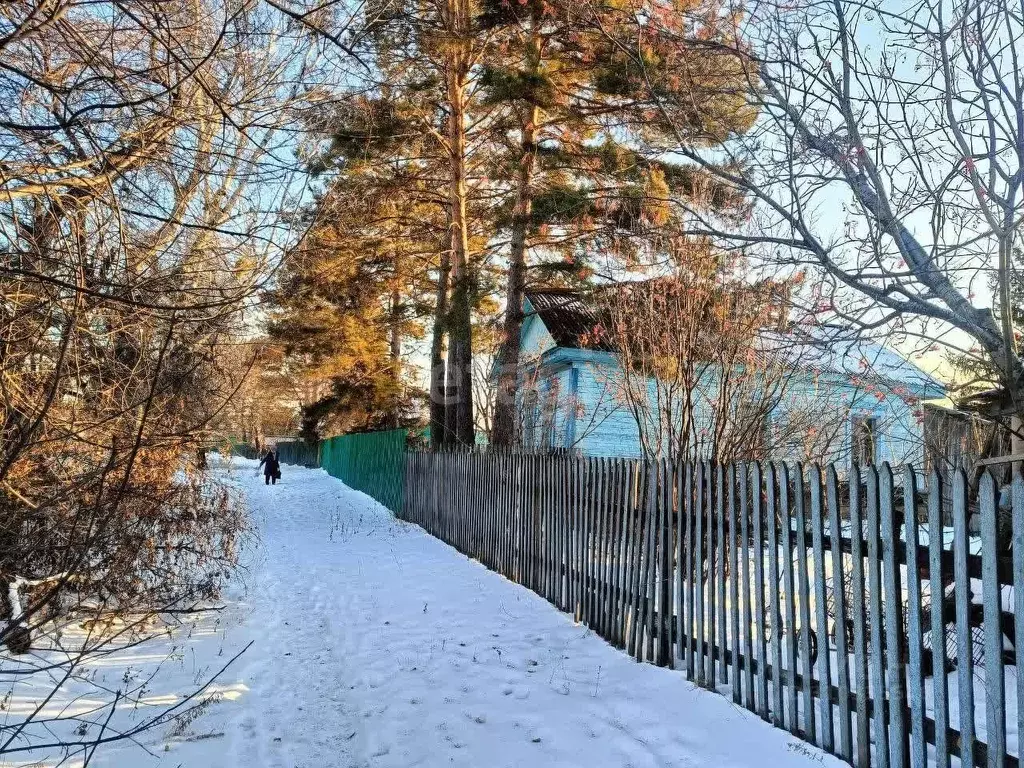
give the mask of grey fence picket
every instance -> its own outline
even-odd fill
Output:
[[[800,734],[797,676],[798,672],[798,660],[797,615],[793,551],[793,536],[791,520],[790,483],[789,474],[785,465],[779,464],[777,474],[781,526],[782,571],[785,612],[786,641],[785,645],[786,659],[787,726],[789,731],[795,735]]]
[[[799,578],[801,629],[800,635],[801,655],[803,659],[802,671],[805,683],[803,687],[803,698],[804,716],[803,725],[805,738],[814,742],[816,720],[812,687],[810,683],[814,677],[814,662],[811,651],[811,621],[810,580],[808,567],[806,511],[805,506],[805,490],[802,467],[798,467],[795,479],[797,546],[797,559],[800,565]]]
[[[832,560],[832,586],[834,617],[833,622],[836,650],[836,672],[839,696],[839,744],[838,755],[849,762],[853,760],[851,711],[849,702],[850,692],[849,655],[845,629],[847,622],[844,557],[841,544],[838,480],[834,465],[826,468],[826,498],[828,510],[829,532]]]
[[[753,642],[752,608],[754,601],[751,596],[750,551],[750,520],[751,514],[747,467],[740,469],[740,489],[741,553],[743,596],[741,603],[742,611],[743,653],[746,660],[744,671],[744,706],[751,711],[755,711],[753,660],[754,659]]]
[[[728,666],[725,652],[727,648],[726,609],[727,600],[726,589],[727,549],[725,538],[725,490],[724,486],[725,474],[724,469],[720,464],[716,469],[716,505],[717,529],[715,552],[716,569],[717,631],[716,643],[720,653],[717,657],[718,663],[718,679],[720,683],[727,684],[729,680]]]
[[[769,640],[772,668],[772,723],[780,728],[785,728],[782,679],[783,663],[782,646],[783,642],[782,597],[780,593],[779,548],[777,539],[778,525],[776,474],[774,464],[768,463],[765,467],[766,525],[766,545],[768,552],[768,572],[769,604],[767,608],[770,614],[765,620],[770,629]]]
[[[691,681],[695,680],[695,661],[696,649],[694,644],[695,634],[695,621],[694,606],[696,593],[694,576],[695,570],[695,549],[694,545],[695,529],[695,495],[698,484],[695,465],[688,461],[685,468],[685,479],[683,513],[685,519],[684,539],[685,543],[684,562],[685,581],[684,590],[684,625],[686,672],[687,679]]]
[[[820,696],[820,727],[817,744],[830,753],[834,748],[833,709],[828,690],[831,683],[831,664],[830,655],[827,651],[827,640],[829,633],[827,610],[826,575],[823,532],[824,505],[822,495],[822,486],[820,468],[814,464],[809,471],[808,480],[811,502],[812,543],[815,574],[813,587],[816,612],[815,630],[821,649],[818,655],[818,681],[823,690]]]
[[[905,768],[905,750],[908,744],[905,722],[905,678],[901,665],[902,647],[904,639],[904,629],[901,614],[903,602],[900,574],[900,565],[897,554],[898,528],[895,523],[896,511],[893,494],[894,481],[890,467],[886,462],[879,471],[881,523],[885,606],[884,615],[885,637],[885,657],[887,664],[887,699],[890,743],[891,747],[890,764],[894,768]]]
[[[686,522],[687,496],[689,485],[689,476],[685,462],[678,462],[675,471],[676,495],[675,511],[676,515],[675,538],[676,559],[674,572],[675,580],[675,634],[678,660],[683,664],[689,655],[687,646],[688,632],[685,627],[685,588],[686,582],[684,550],[684,533]]]
[[[1006,745],[1005,712],[1005,689],[1003,663],[1003,635],[1001,617],[1002,611],[997,570],[998,547],[996,485],[991,473],[987,472],[981,478],[979,489],[980,523],[982,554],[982,583],[986,709],[986,743],[988,747],[988,768],[1003,768]]]
[[[765,625],[766,607],[764,586],[764,536],[763,531],[764,519],[762,503],[762,492],[763,488],[760,464],[754,463],[751,470],[752,530],[754,549],[754,591],[753,614],[757,629],[757,657],[758,669],[757,712],[765,721],[770,719],[768,695],[768,652]]]
[[[714,521],[715,499],[714,468],[711,461],[706,461],[705,466],[705,508],[704,537],[705,554],[704,597],[706,605],[706,620],[705,631],[701,637],[701,642],[708,650],[704,657],[706,666],[704,679],[706,685],[713,687],[715,683],[714,662],[714,642],[716,622],[714,577],[715,571],[714,531],[715,527]]]
[[[877,763],[884,768],[888,767],[888,731],[884,699],[886,690],[884,656],[884,630],[882,596],[880,525],[880,499],[878,474],[874,467],[867,467],[865,471],[867,476],[867,536],[870,646],[869,653],[869,664],[871,671],[869,683],[873,700],[880,705],[875,707],[874,732]]]
[[[931,653],[933,668],[933,714],[935,725],[934,751],[938,768],[950,768],[950,752],[948,740],[949,714],[948,683],[946,674],[945,629],[943,605],[945,589],[942,558],[943,548],[942,537],[935,535],[935,531],[941,531],[943,522],[941,502],[943,495],[943,486],[939,474],[933,470],[929,479],[928,513],[929,517],[929,569],[931,604],[930,619]]]
[[[1011,500],[1012,504],[1012,557],[1014,580],[1014,600],[1013,605],[1016,645],[1015,643],[1017,719],[1018,755],[1020,752],[1020,740],[1024,734],[1024,675],[1020,674],[1024,666],[1024,651],[1021,640],[1024,636],[1024,481],[1019,474],[1015,472],[1012,482]]]
[[[671,505],[672,474],[670,464],[666,459],[659,462],[658,525],[658,555],[656,564],[658,569],[657,590],[657,620],[656,624],[657,642],[656,663],[661,666],[673,666],[672,635],[672,580],[670,576],[672,563],[670,544],[672,540]]]
[[[907,576],[907,591],[908,695],[910,710],[909,737],[909,755],[911,768],[924,768],[927,761],[926,739],[924,733],[925,698],[922,659],[923,648],[921,614],[922,597],[921,592],[922,572],[919,542],[920,538],[919,523],[917,516],[917,479],[912,467],[905,467],[903,485],[904,493],[904,527],[907,546],[906,568]]]
[[[706,501],[706,485],[707,481],[706,464],[701,462],[696,465],[697,480],[694,492],[694,537],[692,542],[694,561],[693,577],[694,581],[695,654],[694,665],[697,685],[705,685],[704,648],[705,644],[704,623],[705,604],[704,593],[704,524]]]
[[[953,492],[954,555],[954,584],[956,611],[957,683],[959,703],[959,728],[963,745],[971,746],[975,736],[973,681],[972,635],[970,623],[971,595],[968,571],[967,498],[967,484],[964,472],[958,469],[954,475]],[[972,749],[961,750],[961,768],[972,768],[974,764]]]
[[[741,681],[739,665],[735,661],[740,653],[740,621],[739,582],[739,533],[737,527],[738,521],[736,491],[736,467],[732,463],[728,469],[727,479],[729,520],[727,525],[729,544],[729,612],[731,621],[729,643],[734,668],[731,675],[733,702],[738,705],[741,701]]]
[[[850,469],[850,504],[849,509],[851,533],[851,597],[849,609],[852,619],[852,636],[854,652],[854,680],[857,691],[856,738],[857,755],[855,765],[859,768],[868,768],[870,764],[870,712],[867,704],[870,699],[868,659],[867,618],[867,606],[865,597],[864,546],[863,488],[864,483],[860,468],[855,463]]]

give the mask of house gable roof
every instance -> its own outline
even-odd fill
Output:
[[[605,340],[596,338],[593,329],[599,322],[598,316],[578,292],[563,290],[532,290],[526,292],[526,297],[534,313],[544,324],[554,341],[556,346],[564,348],[609,351],[613,349]]]

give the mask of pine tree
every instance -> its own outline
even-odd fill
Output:
[[[433,0],[425,2],[402,1],[377,4],[368,9],[369,26],[366,38],[381,81],[373,86],[406,104],[409,132],[403,135],[423,140],[437,172],[435,190],[443,194],[445,232],[439,239],[434,329],[431,347],[431,430],[435,441],[451,439],[468,445],[474,442],[472,371],[472,312],[474,301],[474,242],[479,238],[474,231],[470,162],[472,131],[469,117],[474,105],[474,67],[479,54],[480,39],[474,21],[477,12],[472,0]],[[447,362],[440,360],[447,336]]]
[[[533,0],[512,4],[502,0],[490,0],[481,18],[484,26],[497,32],[484,77],[491,101],[508,105],[517,122],[512,129],[519,137],[505,169],[513,202],[506,224],[509,240],[505,319],[498,362],[499,390],[491,441],[499,445],[515,442],[515,412],[522,306],[528,270],[553,266],[536,260],[537,253],[569,253],[569,274],[586,277],[586,252],[619,253],[628,267],[645,247],[642,235],[652,238],[673,214],[672,198],[705,196],[704,207],[726,211],[740,203],[725,188],[708,184],[704,173],[664,160],[662,151],[685,130],[691,143],[715,143],[749,126],[752,118],[735,95],[743,84],[740,71],[710,72],[703,51],[688,51],[675,44],[677,37],[645,37],[641,45],[642,69],[619,46],[632,44],[637,29],[620,4]],[[731,25],[716,26],[717,16],[706,6],[685,0],[647,10],[691,21],[698,14],[704,44],[729,36]]]
[[[402,356],[402,339],[422,334],[421,320],[429,286],[423,266],[432,260],[437,221],[418,197],[423,180],[409,177],[407,168],[390,173],[387,167],[368,161],[349,163],[306,214],[311,223],[306,236],[286,257],[271,298],[275,308],[269,328],[271,337],[285,348],[293,375],[329,384],[326,394],[303,408],[303,435],[309,437],[321,436],[323,432],[396,427],[409,421],[413,414],[413,393],[406,380]],[[351,129],[335,142],[335,152],[346,142],[355,142],[356,131]]]

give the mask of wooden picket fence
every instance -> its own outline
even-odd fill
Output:
[[[1010,533],[1000,526],[996,485],[987,475],[969,505],[966,477],[955,474],[950,490],[932,473],[922,494],[911,467],[896,482],[888,466],[851,471],[861,482],[841,482],[835,469],[756,463],[715,468],[709,464],[471,452],[407,454],[401,516],[540,595],[640,661],[683,669],[688,680],[731,696],[738,705],[857,766],[991,765],[1018,766],[1016,735],[1024,732],[1024,681],[1017,676],[1016,638],[1024,636],[1024,483],[1018,478],[1011,487],[1015,524]],[[943,515],[954,524],[946,542]]]

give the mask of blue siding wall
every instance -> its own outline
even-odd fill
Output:
[[[519,401],[522,426],[530,421],[524,410],[524,392],[535,392],[534,433],[522,435],[528,447],[570,448],[592,456],[640,457],[643,452],[638,428],[623,391],[623,376],[616,357],[609,353],[557,348],[549,332],[527,299],[522,334]],[[831,462],[848,467],[851,460],[855,418],[873,417],[877,423],[876,455],[879,462],[923,464],[925,453],[920,405],[913,395],[927,395],[926,391],[910,392],[901,386],[900,396],[888,388],[864,384],[852,375],[799,371],[787,382],[784,396],[772,415],[770,428],[774,456],[780,459]],[[696,419],[698,431],[711,425],[709,402],[718,390],[717,376],[710,372],[699,387]],[[648,401],[655,407],[657,400],[654,381],[648,387]]]
[[[838,377],[818,377],[803,374],[788,385],[781,403],[772,416],[772,426],[780,442],[790,419],[802,428],[809,426],[815,431],[815,437],[798,438],[776,453],[779,459],[839,462],[844,467],[850,463],[854,418],[861,416],[873,416],[878,424],[877,454],[879,461],[922,465],[924,458],[923,428],[918,404],[906,400],[883,388],[881,398]],[[601,361],[577,363],[556,373],[560,395],[556,421],[559,434],[573,438],[558,445],[579,449],[584,455],[638,457],[643,453],[636,421],[623,396],[621,373],[616,364]],[[697,424],[710,425],[710,415],[698,405]],[[701,388],[707,398],[714,397],[715,382],[706,382]],[[656,401],[652,383],[649,397],[652,404]],[[573,376],[578,380],[574,398],[572,384]]]

